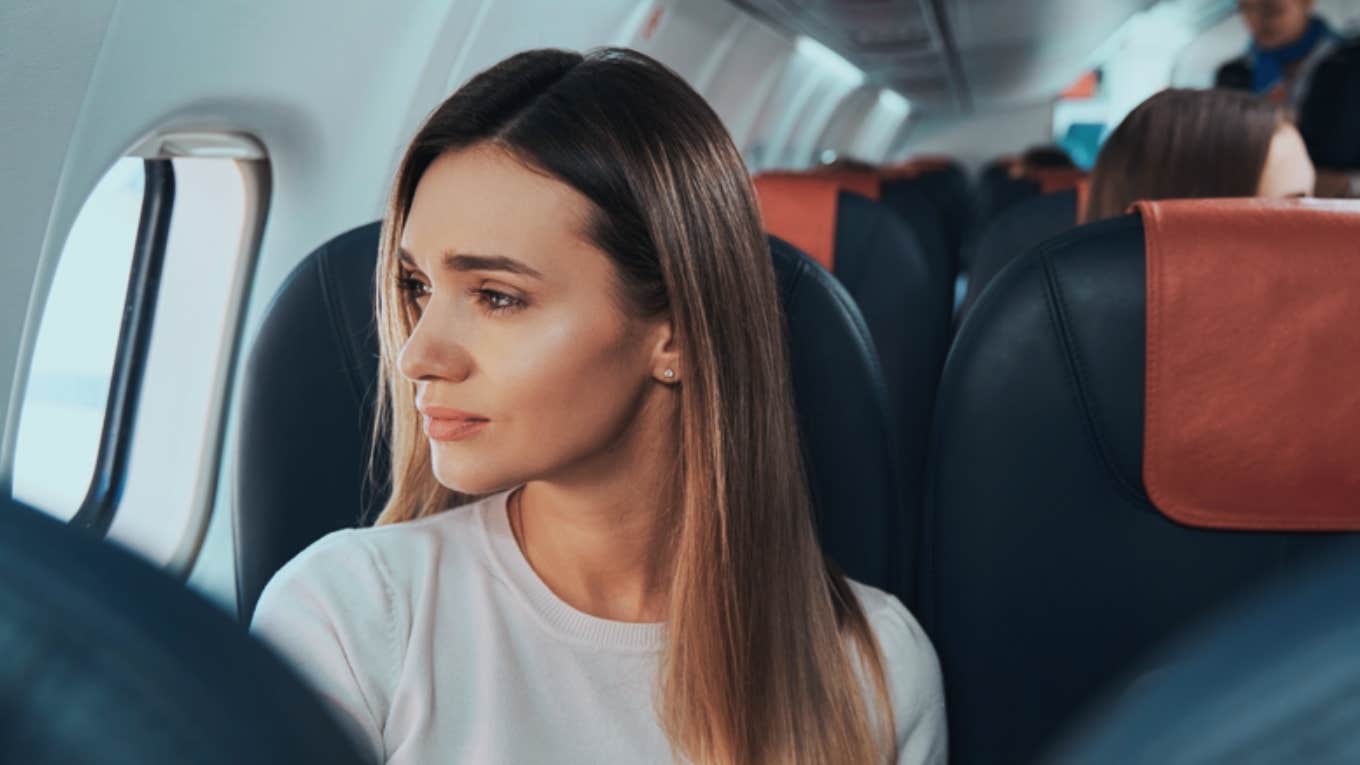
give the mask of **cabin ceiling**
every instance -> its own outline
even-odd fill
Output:
[[[901,92],[919,109],[932,112],[971,113],[1052,98],[1080,74],[1088,59],[1130,16],[1155,4],[1157,0],[731,0],[734,4],[793,34],[813,38],[864,70],[869,82]]]

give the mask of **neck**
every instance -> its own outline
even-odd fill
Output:
[[[621,437],[600,454],[549,479],[530,481],[511,499],[510,510],[523,554],[540,578],[561,599],[581,611],[600,618],[632,622],[657,622],[665,619],[672,561],[669,541],[676,509],[674,479],[677,474],[678,454],[672,434],[677,391],[661,389],[655,401],[644,402],[639,415]]]

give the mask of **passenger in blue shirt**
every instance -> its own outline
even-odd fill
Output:
[[[1318,171],[1316,195],[1326,197],[1360,197],[1360,43],[1344,39],[1321,17],[1313,13],[1314,0],[1239,0],[1238,9],[1253,38],[1247,53],[1222,65],[1216,72],[1215,87],[1249,90],[1295,110],[1299,128]]]

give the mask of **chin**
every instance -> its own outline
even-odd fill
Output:
[[[445,488],[463,495],[477,496],[492,494],[514,487],[525,481],[516,472],[466,454],[460,454],[439,445],[432,445],[432,467],[435,478]]]

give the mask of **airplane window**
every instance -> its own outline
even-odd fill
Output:
[[[141,384],[141,394],[128,456],[125,486],[110,537],[175,570],[191,566],[203,545],[218,547],[219,535],[200,543],[209,520],[225,521],[227,513],[213,513],[225,420],[226,400],[235,363],[245,293],[253,267],[265,202],[260,187],[263,159],[222,158],[200,155],[174,157],[175,205],[168,232],[160,291]]]
[[[72,228],[48,290],[20,412],[13,482],[14,497],[59,518],[107,536],[171,571],[187,574],[205,548],[222,547],[222,522],[212,524],[216,483],[225,428],[225,407],[237,356],[243,309],[267,207],[270,174],[264,147],[247,135],[173,131],[153,136],[112,167],[89,197]],[[207,557],[223,559],[220,549]]]
[[[14,497],[66,521],[75,516],[89,489],[103,430],[111,377],[114,368],[146,181],[143,159],[126,156],[115,163],[100,180],[78,214],[61,253],[43,311],[21,407],[13,476]]]

